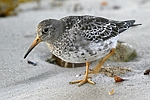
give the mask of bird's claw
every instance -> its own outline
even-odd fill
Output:
[[[87,79],[80,80],[72,81],[74,82],[70,82],[68,83],[73,84],[80,83],[78,85],[79,87],[84,84],[87,83],[93,84],[93,85],[97,83],[94,82],[89,79],[88,80],[89,76]],[[91,78],[91,77],[90,76],[90,78]]]

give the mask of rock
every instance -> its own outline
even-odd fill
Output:
[[[62,67],[71,68],[76,67],[80,67],[85,65],[85,63],[72,63],[66,62],[64,61],[52,54],[52,57],[47,59],[46,62],[47,62],[58,65]]]
[[[137,55],[137,53],[135,49],[129,44],[124,42],[118,41],[116,49],[115,54],[108,59],[110,61],[125,62],[127,62],[133,60]]]

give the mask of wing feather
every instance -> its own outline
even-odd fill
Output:
[[[65,21],[66,25],[66,31],[71,30],[77,29],[75,30],[79,31],[76,33],[79,34],[88,40],[96,42],[103,41],[104,41],[111,38],[116,36],[122,32],[126,30],[131,26],[132,26],[135,21],[134,20],[124,21],[115,21],[106,19],[106,18],[90,16],[86,15],[84,16],[69,16],[61,19],[61,20]]]

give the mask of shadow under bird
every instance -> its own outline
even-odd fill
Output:
[[[36,29],[37,36],[28,50],[24,57],[25,58],[26,58],[33,48],[41,42],[46,42],[49,48],[51,53],[55,55],[57,57],[67,62],[74,63],[86,63],[86,71],[85,76],[83,80],[79,80],[72,82],[70,82],[70,84],[79,83],[78,86],[80,86],[87,82],[92,84],[96,83],[89,79],[88,74],[93,74],[98,73],[101,69],[101,68],[104,63],[110,56],[114,54],[119,34],[123,32],[129,28],[133,26],[142,25],[140,24],[134,24],[135,20],[120,21],[110,20],[105,18],[86,15],[83,16],[69,16],[59,19],[61,20],[52,19],[48,19],[41,21],[38,25]],[[96,67],[89,71],[89,62],[94,61],[99,59],[102,58],[99,62]]]

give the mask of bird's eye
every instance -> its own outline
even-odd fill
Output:
[[[48,34],[47,33],[49,29],[48,28],[44,28],[42,33],[44,34]]]

